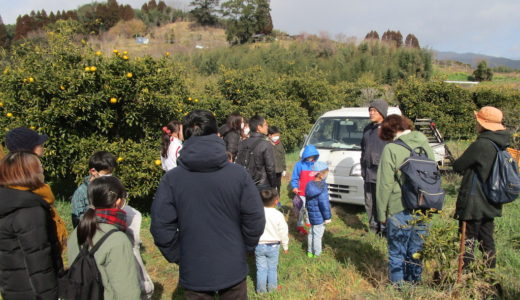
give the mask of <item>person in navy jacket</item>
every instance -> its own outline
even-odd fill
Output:
[[[256,186],[244,167],[228,162],[225,143],[217,134],[216,120],[210,111],[196,110],[186,116],[183,123],[184,136],[186,140],[183,146],[177,167],[166,173],[161,180],[152,205],[151,216],[151,230],[155,243],[168,261],[179,264],[180,284],[185,290],[185,299],[198,299],[219,293],[220,299],[247,299],[247,291],[246,278],[248,271],[246,252],[255,248],[264,230],[265,224],[264,207]]]

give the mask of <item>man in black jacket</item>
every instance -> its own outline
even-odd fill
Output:
[[[376,180],[380,157],[383,150],[387,142],[382,140],[378,134],[379,128],[384,119],[387,115],[388,105],[386,101],[379,99],[370,103],[369,110],[369,116],[371,123],[364,128],[361,144],[361,171],[364,181],[365,203],[365,207],[368,217],[368,224],[371,231],[381,234],[384,229],[381,224],[377,221],[376,204]]]
[[[239,144],[239,147],[236,162],[240,164],[243,160],[241,159],[249,152],[253,152],[254,166],[248,170],[255,183],[259,189],[272,188],[276,188],[276,175],[274,151],[271,143],[267,140],[268,128],[267,122],[263,117],[256,115],[249,120],[249,125],[251,132],[250,137]],[[243,165],[247,168],[250,166]]]
[[[243,167],[228,162],[224,141],[217,136],[216,120],[209,111],[195,110],[185,117],[183,127],[186,140],[183,146],[177,167],[163,176],[153,202],[151,230],[155,243],[168,261],[179,263],[180,283],[185,289],[185,298],[190,299],[204,299],[218,293],[221,299],[247,299],[246,277],[248,273],[246,251],[256,246],[263,232],[265,224],[264,208],[257,189]]]

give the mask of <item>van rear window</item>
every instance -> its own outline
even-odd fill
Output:
[[[361,141],[363,133],[363,130],[370,122],[369,118],[365,117],[350,118],[346,117],[325,117],[318,120],[314,126],[308,139],[306,144],[312,144],[318,148],[331,149],[360,150],[361,148]]]

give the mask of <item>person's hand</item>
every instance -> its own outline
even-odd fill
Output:
[[[285,254],[288,254],[288,250],[283,250],[284,255]]]
[[[285,177],[286,175],[286,171],[283,171],[282,173],[282,177]]]
[[[299,189],[297,188],[293,188],[292,192],[295,194],[298,194],[299,193]]]
[[[327,219],[329,220],[325,220],[324,223],[324,224],[328,224],[331,223],[331,219]]]

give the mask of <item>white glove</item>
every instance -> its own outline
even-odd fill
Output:
[[[285,177],[286,175],[286,171],[283,171],[282,173],[282,177]]]

